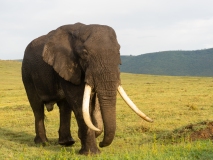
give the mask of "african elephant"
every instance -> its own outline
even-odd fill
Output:
[[[119,50],[120,46],[117,41],[116,34],[111,27],[103,25],[88,25],[77,23],[72,25],[64,25],[50,32],[46,35],[40,37],[32,41],[26,48],[24,55],[22,66],[22,78],[29,101],[35,117],[35,129],[36,135],[34,139],[35,143],[44,143],[48,141],[46,134],[44,123],[44,104],[49,112],[52,110],[55,103],[58,105],[60,114],[59,144],[66,145],[71,145],[75,142],[72,137],[70,131],[70,126],[71,110],[75,115],[79,129],[78,134],[81,144],[80,154],[86,154],[90,153],[95,154],[100,152],[96,143],[96,138],[101,132],[101,119],[103,119],[104,135],[103,141],[98,146],[103,147],[110,145],[114,138],[116,127],[116,99],[117,89],[122,96],[126,100],[128,97],[121,86],[119,64],[121,63]],[[148,117],[135,106],[130,99],[126,101],[144,120],[151,122],[152,120]]]

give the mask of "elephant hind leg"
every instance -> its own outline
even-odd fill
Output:
[[[33,111],[35,120],[35,129],[36,135],[34,139],[35,144],[42,143],[44,144],[49,141],[48,140],[46,136],[46,132],[44,122],[44,116],[45,118],[44,111],[44,104],[38,95],[37,96],[36,90],[33,84],[34,83],[23,83],[28,85],[25,85],[26,90],[28,99],[29,99],[30,105]]]
[[[60,117],[60,125],[58,133],[59,133],[59,138],[58,143],[61,145],[70,146],[74,144],[75,142],[71,135],[70,131],[70,127],[71,113],[72,112],[71,108],[65,99],[57,103],[58,107],[59,105]]]
[[[44,143],[48,142],[48,140],[46,136],[46,132],[44,122],[44,116],[45,118],[44,111],[44,104],[42,102],[36,101],[37,102],[33,101],[35,102],[31,103],[31,106],[33,110],[35,119],[35,126],[36,136],[34,140],[34,141],[36,144],[41,143],[46,144]]]
[[[48,142],[48,140],[46,136],[46,132],[44,122],[44,104],[40,103],[42,104],[37,104],[38,107],[39,105],[39,109],[34,109],[33,107],[33,110],[35,118],[35,124],[36,138],[35,136],[34,141],[36,144],[41,143],[46,144],[44,143]]]

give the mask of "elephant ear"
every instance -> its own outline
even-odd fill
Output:
[[[60,76],[66,80],[71,82],[77,85],[80,84],[81,80],[81,71],[80,67],[77,62],[77,60],[73,52],[72,45],[72,40],[70,37],[69,33],[61,29],[56,29],[58,30],[53,31],[48,34],[49,37],[46,43],[45,43],[42,55],[43,56],[43,60],[54,68],[54,69]]]

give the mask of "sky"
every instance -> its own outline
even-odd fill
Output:
[[[121,46],[120,55],[139,55],[148,53],[172,50],[195,50],[213,48],[213,0],[32,0],[0,0],[0,59],[6,60],[11,59],[22,59],[23,57],[25,48],[32,40],[53,30],[65,24],[72,24],[79,22],[86,24],[101,24],[111,26],[115,31],[117,35],[118,41]]]

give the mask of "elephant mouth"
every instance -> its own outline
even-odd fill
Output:
[[[100,131],[100,129],[94,126],[91,120],[89,109],[90,99],[90,97],[92,89],[88,84],[85,84],[85,87],[83,99],[83,105],[82,107],[83,117],[86,124],[89,128],[95,131]],[[120,84],[117,89],[119,93],[123,99],[133,111],[137,114],[143,119],[149,122],[153,122],[153,120],[147,116],[141,111],[139,109],[132,101],[127,95],[122,86]]]

